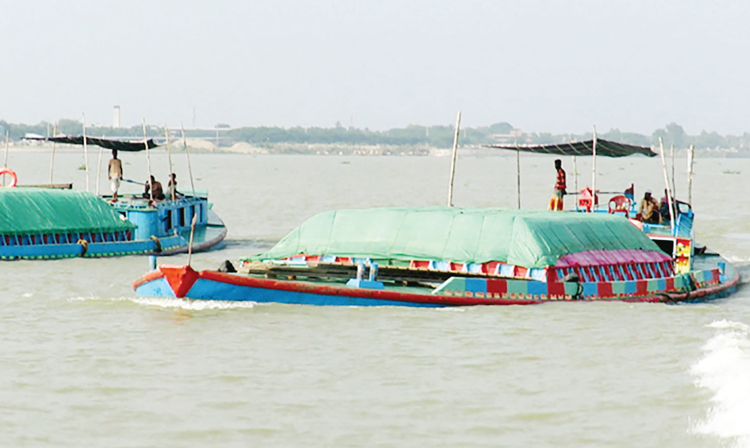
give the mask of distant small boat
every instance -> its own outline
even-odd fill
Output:
[[[247,301],[318,305],[390,305],[430,307],[480,305],[521,305],[563,301],[690,302],[722,297],[736,290],[739,277],[732,265],[718,255],[698,254],[688,272],[677,272],[675,261],[641,231],[623,217],[605,213],[581,213],[440,207],[346,210],[326,212],[315,216],[290,233],[268,252],[242,260],[238,272],[196,271],[189,266],[163,265],[134,282],[137,295],[212,300]]]
[[[228,231],[220,218],[212,211],[206,195],[195,193],[181,193],[172,200],[155,201],[140,194],[120,194],[114,203],[108,195],[100,197],[85,191],[71,190],[71,184],[52,185],[0,187],[0,260],[31,259],[52,259],[78,257],[106,257],[139,254],[152,254],[169,255],[188,251],[192,221],[195,217],[195,226],[192,251],[207,250],[220,244]],[[86,143],[124,151],[138,151],[145,148],[144,144],[86,137]],[[84,137],[55,137],[54,141],[61,143],[82,144]],[[12,175],[14,186],[17,180],[16,174],[6,168]],[[149,149],[154,147],[153,140],[148,140]]]

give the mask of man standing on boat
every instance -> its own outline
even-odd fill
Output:
[[[113,193],[112,202],[117,202],[117,195],[122,177],[123,175],[123,171],[121,161],[117,157],[117,150],[112,150],[112,158],[109,162],[108,173],[108,177],[110,181],[110,187]]]
[[[566,174],[562,167],[562,163],[560,159],[556,159],[554,162],[557,176],[553,194],[548,206],[548,210],[563,211],[563,197],[566,193]]]

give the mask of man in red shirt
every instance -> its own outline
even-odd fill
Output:
[[[553,193],[549,203],[548,210],[563,211],[563,197],[566,193],[566,174],[562,167],[562,163],[560,159],[556,159],[554,162],[557,174],[557,177]]]

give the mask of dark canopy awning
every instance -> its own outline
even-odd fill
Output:
[[[86,136],[86,141],[87,145],[95,145],[106,149],[122,151],[136,152],[146,150],[146,143],[149,149],[152,149],[158,146],[152,139],[148,139],[145,144],[142,142],[133,142],[90,137]],[[84,136],[61,136],[59,137],[50,137],[46,138],[42,137],[27,137],[28,139],[41,140],[59,143],[82,145],[84,144]]]
[[[593,153],[593,140],[586,141],[541,145],[484,145],[487,147],[514,150],[518,150],[527,152],[549,154],[575,156],[591,156]],[[614,142],[597,138],[596,151],[596,156],[613,157],[622,157],[634,154],[641,154],[651,157],[658,155],[650,149],[651,148]]]

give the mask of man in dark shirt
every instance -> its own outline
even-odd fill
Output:
[[[165,196],[163,192],[163,188],[160,182],[156,181],[154,176],[152,174],[150,177],[150,182],[146,182],[144,194],[144,198],[151,198],[154,200],[164,200]],[[151,194],[149,193],[152,188]]]

